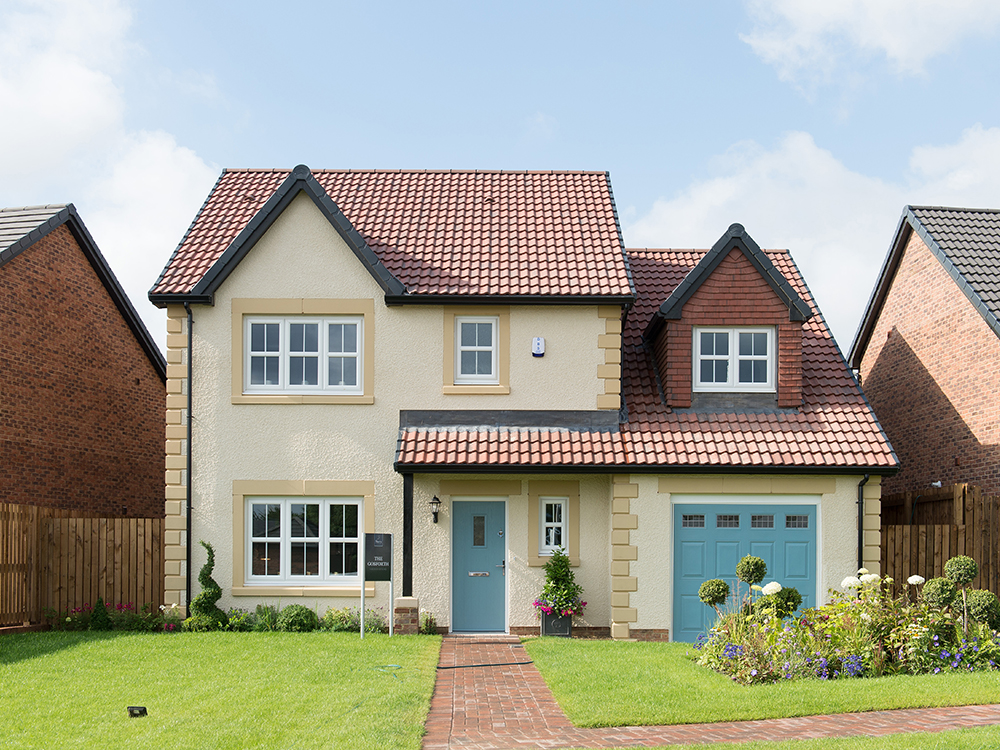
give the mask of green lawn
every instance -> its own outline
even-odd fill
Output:
[[[50,632],[0,636],[0,747],[34,748],[79,747],[232,748],[419,748],[433,687],[440,637],[395,637],[321,632],[306,634],[263,633],[107,634]],[[149,716],[129,720],[125,712],[128,705],[147,706]]]
[[[691,658],[692,649],[688,644],[640,643],[543,638],[527,640],[525,646],[565,713],[577,726],[615,726],[671,724],[772,718],[911,707],[962,705],[1000,702],[1000,673],[964,673],[830,681],[806,680],[748,687],[736,684],[727,677],[696,665]],[[794,745],[796,750],[810,746]]]

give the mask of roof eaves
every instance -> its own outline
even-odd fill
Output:
[[[900,467],[879,465],[868,466],[852,465],[830,466],[762,466],[757,464],[744,466],[704,464],[639,464],[629,463],[597,464],[508,464],[474,463],[464,464],[440,463],[406,463],[398,460],[400,444],[393,470],[399,473],[440,473],[463,474],[479,473],[500,474],[530,473],[537,474],[593,474],[626,472],[638,474],[719,474],[844,475],[870,474],[888,476],[898,473]]]
[[[559,305],[631,305],[635,299],[632,295],[571,295],[519,294],[504,295],[498,294],[488,295],[421,293],[388,294],[384,295],[386,305],[421,304],[466,304],[471,305],[494,304]]]
[[[787,280],[740,224],[734,223],[729,228],[678,285],[654,314],[643,334],[643,339],[650,340],[654,338],[667,320],[676,320],[681,318],[683,307],[727,255],[732,243],[739,247],[745,256],[789,309],[789,321],[806,321],[815,313],[798,295]]]
[[[387,295],[402,295],[406,293],[406,287],[388,271],[340,209],[316,180],[306,165],[298,165],[233,241],[203,278],[195,285],[190,294],[210,301],[218,288],[297,195],[303,191],[309,196]],[[160,299],[162,295],[150,295],[150,299]],[[171,300],[179,300],[181,296],[171,296]]]

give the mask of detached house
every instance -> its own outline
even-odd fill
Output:
[[[1000,493],[1000,317],[1000,210],[907,206],[903,213],[851,351],[850,362],[860,373],[866,392],[899,455],[902,470],[886,484],[890,492],[921,491],[935,482],[979,484],[988,493]]]
[[[225,170],[149,295],[168,311],[167,512],[174,530],[168,540],[168,601],[187,602],[192,546],[203,539],[214,544],[224,607],[300,600],[321,609],[359,604],[359,536],[366,531],[393,533],[397,606],[430,610],[440,624],[459,632],[538,632],[532,602],[542,586],[543,564],[556,547],[566,548],[589,603],[577,625],[622,638],[692,639],[705,628],[709,610],[696,599],[705,578],[732,575],[738,557],[751,552],[767,560],[771,578],[798,587],[810,605],[861,563],[878,568],[880,477],[896,470],[895,457],[786,251],[762,251],[739,225],[733,225],[709,251],[624,250],[607,174],[564,172],[311,171],[302,165],[291,171]],[[388,608],[388,585],[368,582],[366,595]]]

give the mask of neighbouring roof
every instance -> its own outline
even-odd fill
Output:
[[[317,205],[386,292],[386,302],[482,301],[492,299],[625,304],[632,301],[633,293],[608,175],[603,172],[409,171],[393,170],[312,170],[300,165],[294,170],[225,170],[149,294],[156,304],[187,300],[209,302],[216,287],[293,197],[304,191]]]
[[[803,405],[800,409],[732,410],[709,413],[692,409],[672,410],[664,404],[656,379],[651,352],[643,340],[643,333],[660,307],[701,263],[710,250],[627,250],[638,297],[628,313],[623,333],[623,413],[628,417],[616,428],[594,429],[594,425],[507,425],[401,426],[396,465],[399,471],[521,471],[590,472],[600,469],[659,473],[682,472],[867,472],[889,475],[897,470],[897,460],[873,412],[839,350],[822,316],[816,313],[803,322]],[[807,310],[817,311],[813,298],[787,251],[766,250],[767,260]]]
[[[51,204],[47,205],[0,209],[0,267],[27,250],[38,241],[62,225],[66,225],[102,283],[118,310],[149,359],[161,380],[166,380],[165,359],[78,214],[74,204]]]
[[[859,367],[911,234],[915,231],[996,334],[1000,337],[1000,210],[919,206],[906,206],[855,338],[849,358],[854,367]]]

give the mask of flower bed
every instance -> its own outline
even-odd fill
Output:
[[[716,626],[697,643],[698,663],[724,673],[746,685],[804,678],[832,679],[899,674],[936,673],[947,670],[994,670],[1000,665],[1000,604],[992,593],[964,590],[975,574],[969,575],[969,557],[945,570],[951,578],[925,580],[912,575],[902,595],[894,598],[891,593],[892,580],[863,570],[841,582],[844,591],[831,591],[831,603],[782,617],[780,609],[763,605],[764,595],[755,601],[751,592],[730,611],[721,612]]]

